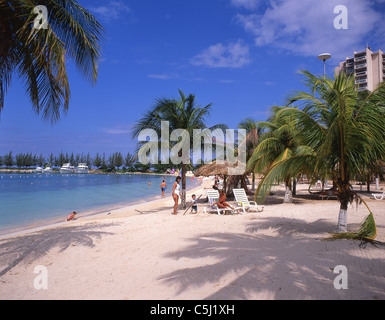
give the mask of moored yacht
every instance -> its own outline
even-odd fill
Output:
[[[66,174],[75,173],[75,167],[70,164],[71,163],[65,163],[67,164],[63,164],[63,165],[60,169],[60,173]]]
[[[41,167],[37,167],[34,171],[34,173],[42,173],[43,172],[43,168]]]
[[[81,174],[88,174],[89,172],[89,168],[86,163],[79,163],[77,168],[76,169],[76,173]]]
[[[50,167],[48,166],[42,170],[42,173],[52,173],[53,171],[54,170]]]

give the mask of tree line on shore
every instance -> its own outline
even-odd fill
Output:
[[[93,156],[88,153],[67,153],[61,152],[57,155],[50,153],[47,158],[43,154],[25,153],[19,153],[15,154],[10,150],[8,154],[0,155],[0,167],[25,169],[38,167],[45,167],[49,166],[55,168],[61,168],[66,162],[76,166],[80,163],[85,163],[90,168],[111,171],[120,169],[130,171],[147,171],[153,166],[140,164],[136,160],[134,154],[128,152],[125,156],[120,152],[115,152],[108,155],[108,156],[104,153],[97,153]],[[161,165],[153,168],[158,171],[166,170],[168,169]]]

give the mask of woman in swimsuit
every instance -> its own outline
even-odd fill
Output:
[[[232,214],[233,213],[235,209],[230,205],[226,202],[226,193],[222,190],[218,193],[220,193],[220,196],[218,202],[216,202],[218,208],[224,208],[222,209],[230,208],[232,210]]]
[[[180,196],[180,187],[179,182],[181,181],[181,177],[179,175],[176,179],[176,181],[174,182],[172,195],[174,200],[174,210],[173,214],[176,215],[177,213],[178,204],[178,200]]]

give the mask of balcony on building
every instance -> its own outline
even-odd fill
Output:
[[[354,59],[350,59],[346,61],[346,67],[353,67],[354,65]]]
[[[366,68],[366,64],[367,66],[366,62],[364,63],[356,64],[355,67],[356,71],[358,69]]]
[[[353,73],[354,73],[354,66],[353,68],[351,67],[352,68],[347,68],[346,70],[346,74],[349,75]]]
[[[356,79],[356,84],[360,84],[367,83],[367,79],[366,78],[362,78],[360,79]]]
[[[367,70],[361,70],[363,71],[356,72],[355,75],[356,77],[365,76],[367,75]]]
[[[363,87],[358,87],[358,91],[360,92],[365,91],[367,90],[367,86],[361,86]]]
[[[358,62],[365,61],[366,60],[366,56],[362,56],[362,57],[355,58],[355,61]]]

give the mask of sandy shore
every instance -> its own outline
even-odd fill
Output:
[[[292,204],[282,204],[283,190],[279,187],[274,190],[274,195],[268,198],[263,213],[250,212],[244,215],[219,215],[203,212],[204,202],[199,204],[199,213],[195,215],[179,211],[178,217],[171,215],[173,200],[169,198],[113,211],[110,215],[102,214],[97,216],[80,218],[76,221],[6,237],[0,238],[0,299],[220,299],[385,299],[385,247],[381,244],[376,247],[370,244],[362,247],[359,242],[342,240],[332,241],[323,240],[331,233],[336,231],[339,203],[333,200],[313,200],[306,196],[307,186],[299,187],[299,195]],[[385,201],[368,200],[378,226],[378,241],[385,242]],[[346,266],[348,273],[348,290],[335,290],[333,283],[338,274],[333,273],[333,269],[340,265]],[[349,207],[349,228],[355,231],[368,213],[362,204],[358,209]],[[47,272],[47,289],[36,289],[35,285],[40,276],[38,266],[43,266]],[[201,187],[188,192],[187,199],[191,199],[191,194],[205,194],[205,190]]]

